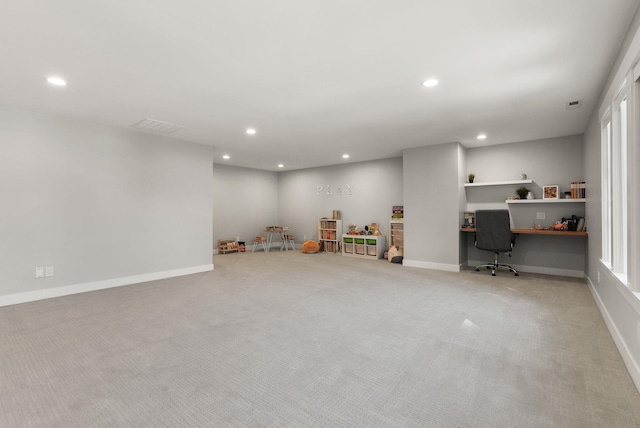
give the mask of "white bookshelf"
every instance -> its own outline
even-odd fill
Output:
[[[375,260],[383,258],[384,252],[386,248],[386,239],[384,235],[354,235],[342,234],[342,255],[346,256],[366,258]]]
[[[403,240],[404,230],[403,219],[391,219],[390,222],[390,226],[389,231],[390,241],[389,246],[398,246],[401,251],[404,247]]]
[[[321,218],[318,222],[318,240],[324,249],[325,252],[329,252],[338,253],[340,250],[340,246],[342,231],[342,220],[331,219],[325,218]]]

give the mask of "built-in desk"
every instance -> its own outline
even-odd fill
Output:
[[[511,253],[512,257],[509,261],[518,271],[584,278],[587,232],[544,230],[539,230],[531,228],[512,228],[510,232],[520,237]],[[462,260],[462,264],[470,266],[479,265],[486,262],[487,257],[485,252],[476,248],[472,239],[467,239],[467,253],[466,260]],[[461,236],[472,238],[476,228],[461,228]]]
[[[581,232],[562,230],[543,230],[528,228],[512,228],[511,232],[515,234],[543,235],[566,236],[588,236],[588,232]],[[476,228],[461,228],[461,232],[476,232]]]

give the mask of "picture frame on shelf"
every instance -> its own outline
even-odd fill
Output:
[[[543,199],[559,199],[559,190],[558,185],[550,185],[546,186],[543,186]]]

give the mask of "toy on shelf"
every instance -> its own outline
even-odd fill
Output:
[[[239,244],[233,239],[220,239],[218,242],[218,253],[221,254],[226,254],[230,252],[239,252]]]

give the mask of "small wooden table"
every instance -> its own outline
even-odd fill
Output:
[[[281,239],[281,245],[280,250],[284,250],[287,251],[286,239],[286,235],[290,233],[289,227],[283,227],[277,226],[279,227],[269,228],[265,229],[267,240],[266,244],[267,248],[266,251],[270,250],[271,243],[273,242],[273,237],[274,235],[278,236],[279,235]]]

